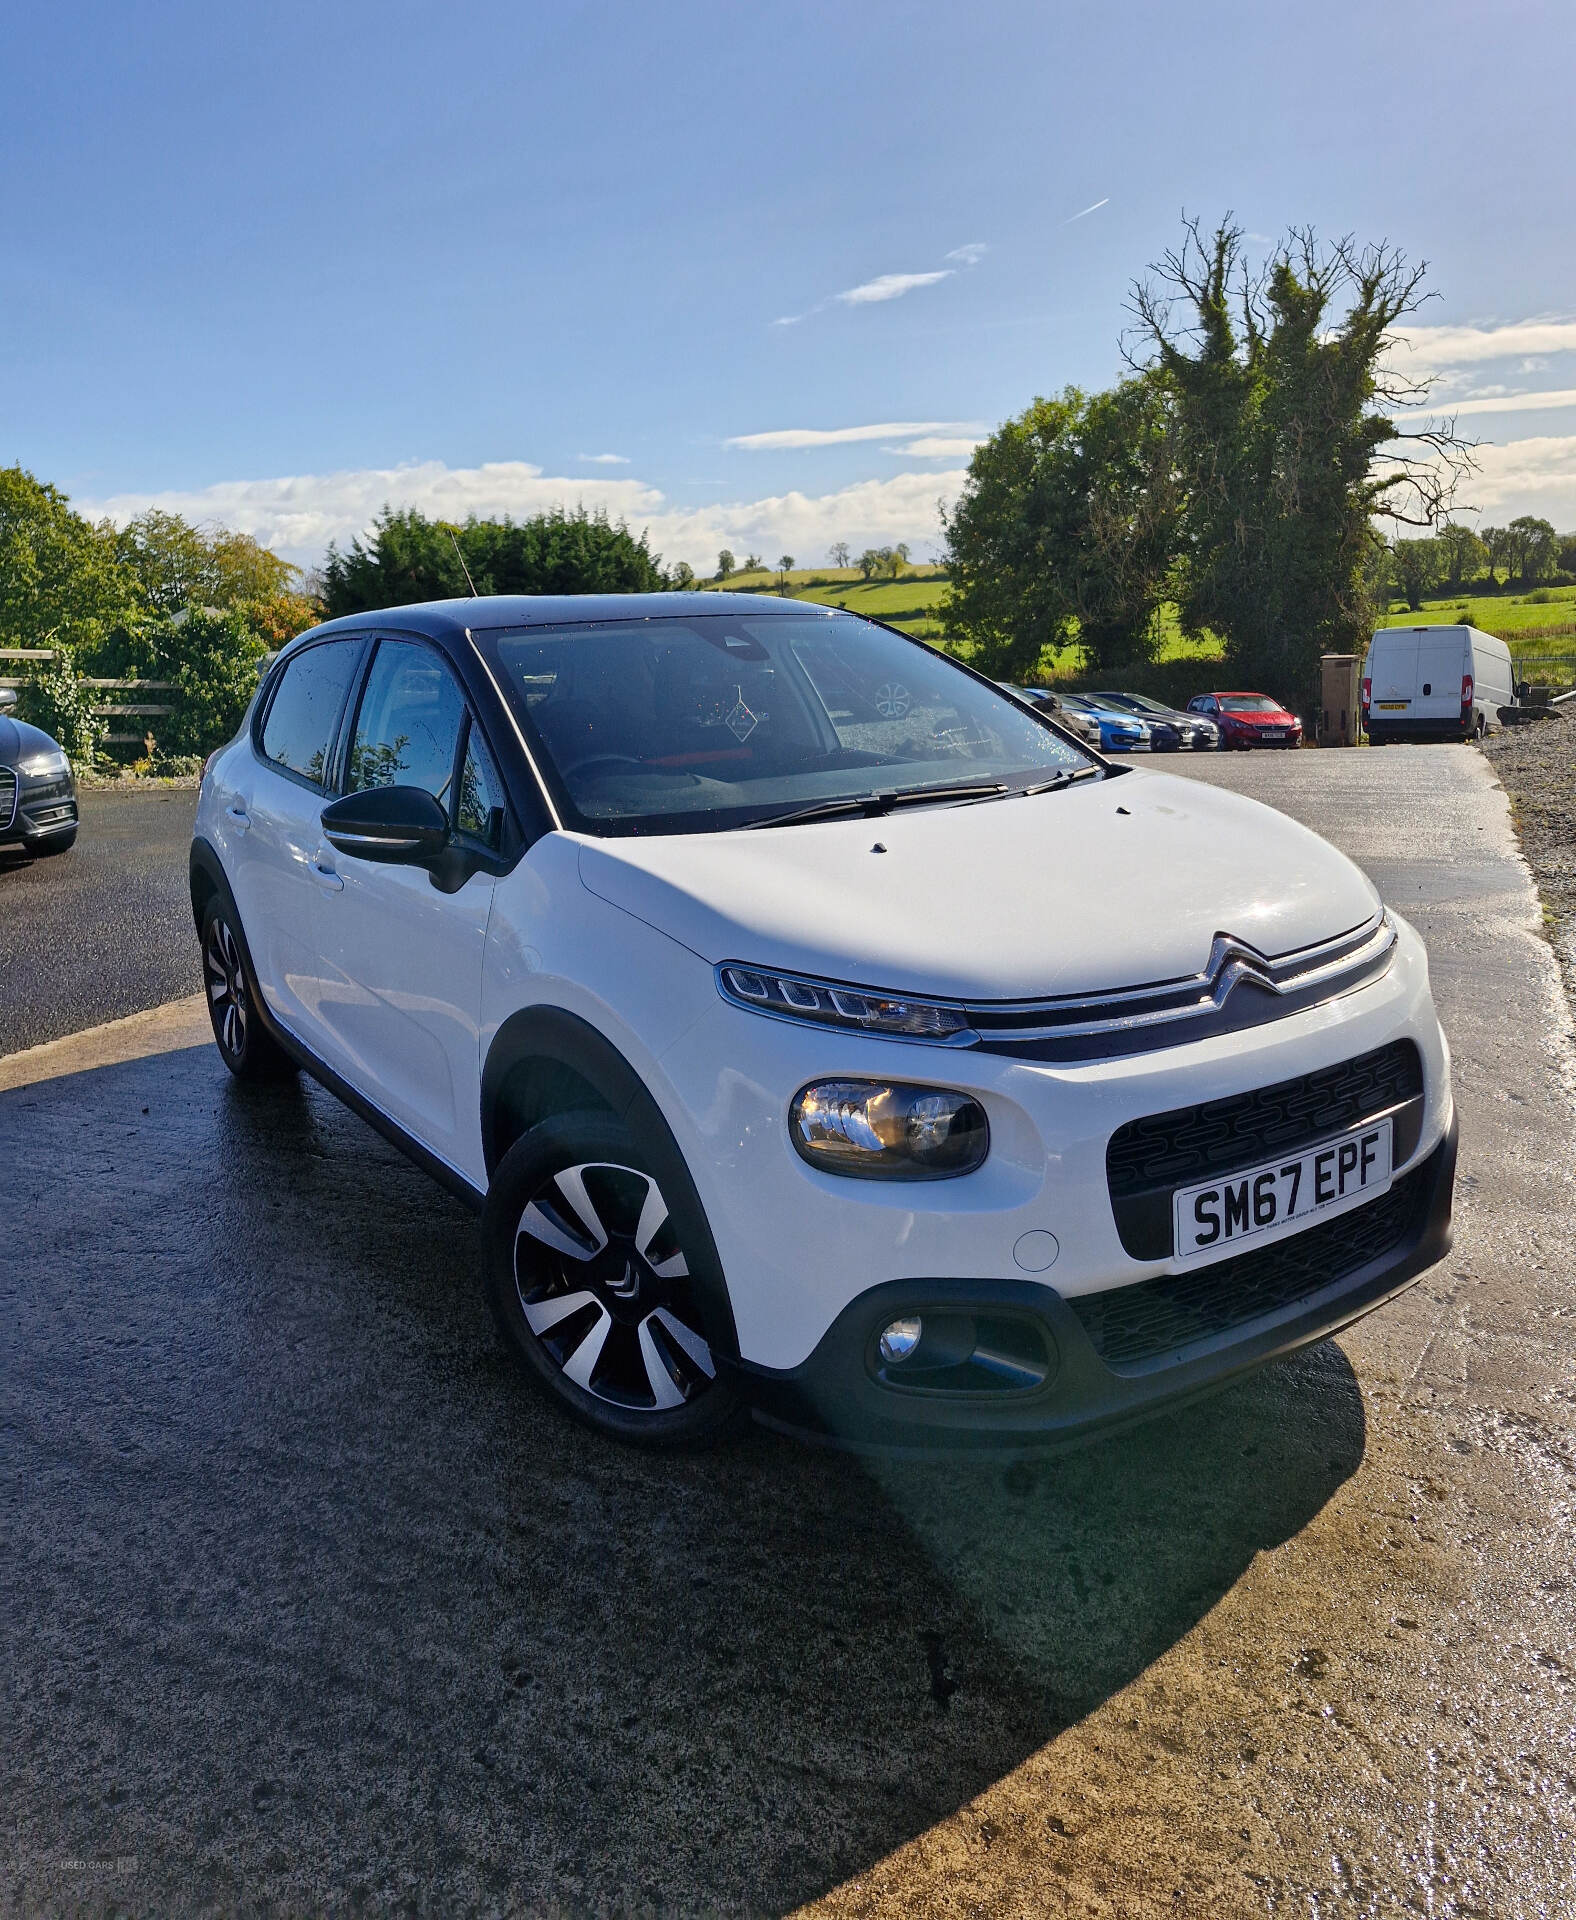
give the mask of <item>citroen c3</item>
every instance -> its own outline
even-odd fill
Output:
[[[244,1079],[304,1068],[481,1214],[482,1282],[503,1339],[533,1382],[595,1429],[650,1446],[700,1445],[743,1417],[856,1447],[1032,1447],[1155,1412],[1341,1327],[1398,1292],[1448,1250],[1456,1142],[1449,1065],[1419,937],[1350,861],[1303,827],[1240,796],[1104,758],[957,661],[847,612],[749,595],[474,598],[359,614],[304,633],[271,664],[239,734],[206,764],[191,855],[191,894],[215,1039],[227,1068]]]

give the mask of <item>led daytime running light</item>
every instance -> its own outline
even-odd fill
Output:
[[[725,998],[750,1010],[884,1036],[944,1042],[973,1037],[968,1013],[962,1006],[883,994],[727,963],[717,969],[718,984]]]

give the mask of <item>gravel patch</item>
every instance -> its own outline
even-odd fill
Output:
[[[1509,797],[1518,834],[1539,890],[1551,939],[1561,963],[1568,991],[1576,1001],[1576,720],[1562,714],[1527,728],[1509,729],[1489,739],[1484,750]]]

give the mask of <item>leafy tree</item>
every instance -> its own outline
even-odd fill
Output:
[[[1309,686],[1321,652],[1359,652],[1371,625],[1364,578],[1376,518],[1429,530],[1441,520],[1471,456],[1451,430],[1399,431],[1388,410],[1427,393],[1386,369],[1393,328],[1421,302],[1424,271],[1387,246],[1360,249],[1348,239],[1322,247],[1308,231],[1291,233],[1259,275],[1246,270],[1242,231],[1227,221],[1206,238],[1196,222],[1132,298],[1145,365],[1165,377],[1172,397],[1176,454],[1186,498],[1179,558],[1179,601],[1185,627],[1221,634],[1233,674],[1298,699]]]
[[[850,564],[850,549],[847,541],[839,541],[832,544],[828,550],[830,563],[834,567],[840,569],[847,569]]]
[[[1445,586],[1451,593],[1458,592],[1466,581],[1477,577],[1487,561],[1487,551],[1482,540],[1474,530],[1460,523],[1447,522],[1437,535],[1437,542],[1443,561]]]
[[[1445,558],[1438,540],[1430,538],[1396,540],[1391,549],[1394,581],[1405,598],[1411,611],[1421,610],[1424,597],[1438,586],[1444,574]]]
[[[264,598],[239,602],[236,610],[241,613],[250,629],[262,640],[269,651],[276,651],[297,635],[319,622],[323,617],[321,602],[302,593],[285,591]]]
[[[743,571],[751,573],[764,570],[764,563],[762,557],[757,554],[749,554],[744,562]]]
[[[1070,387],[1057,399],[1041,399],[975,448],[961,498],[945,522],[951,588],[943,615],[950,637],[971,644],[975,664],[998,678],[1026,678],[1039,668],[1042,653],[1082,643],[1090,664],[1112,665],[1142,657],[1150,647],[1153,616],[1165,594],[1178,528],[1167,400],[1162,382],[1145,376],[1093,397]]]
[[[892,578],[899,579],[907,566],[911,549],[907,543],[900,542],[885,551],[886,563]]]
[[[245,601],[262,601],[286,591],[300,572],[248,535],[220,527],[208,532],[187,522],[182,516],[150,508],[127,524],[116,537],[116,550],[125,567],[136,580],[146,609],[155,616],[168,616],[190,607],[229,607]]]
[[[736,569],[735,555],[729,550],[725,548],[719,552],[717,570],[715,577],[718,581],[724,581],[729,578]]]
[[[346,552],[331,543],[322,570],[324,602],[330,616],[426,600],[468,595],[467,569],[479,594],[528,594],[619,593],[663,590],[670,584],[643,533],[637,540],[622,523],[612,524],[604,512],[556,509],[523,521],[470,519],[453,529],[415,510],[384,508],[375,521],[369,540],[354,539]]]
[[[1504,564],[1508,582],[1514,543],[1514,539],[1507,529],[1485,526],[1482,531],[1481,539],[1485,552],[1488,570],[1489,584],[1494,587],[1499,584],[1495,569]]]
[[[686,562],[678,562],[672,570],[671,583],[675,590],[686,590],[693,587],[696,577],[691,567]]]
[[[167,753],[203,754],[232,736],[239,727],[270,649],[267,639],[240,608],[225,610],[194,610],[164,625],[160,633],[157,663],[178,688],[174,713],[160,724],[157,744]]]
[[[863,579],[868,582],[883,566],[883,557],[881,549],[867,548],[861,553],[857,564]]]
[[[1558,537],[1559,541],[1557,553],[1559,571],[1568,575],[1576,575],[1576,533],[1566,533]]]
[[[1533,586],[1545,579],[1556,570],[1558,538],[1551,523],[1544,519],[1527,515],[1512,520],[1507,530],[1512,543],[1510,551],[1516,576],[1523,586]]]
[[[65,644],[90,653],[111,627],[136,605],[136,584],[117,559],[113,529],[107,523],[94,527],[70,508],[67,495],[18,466],[0,470],[0,645],[17,648],[45,648]]]

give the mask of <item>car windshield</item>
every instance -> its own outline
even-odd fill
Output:
[[[841,801],[873,803],[956,787],[969,799],[1041,785],[1100,766],[1030,709],[918,643],[853,616],[806,611],[779,615],[745,611],[478,631],[474,636],[494,665],[567,825],[597,834],[694,832],[740,826]]]
[[[1281,709],[1278,704],[1266,696],[1258,695],[1224,695],[1219,699],[1222,710],[1233,713],[1279,713]]]

